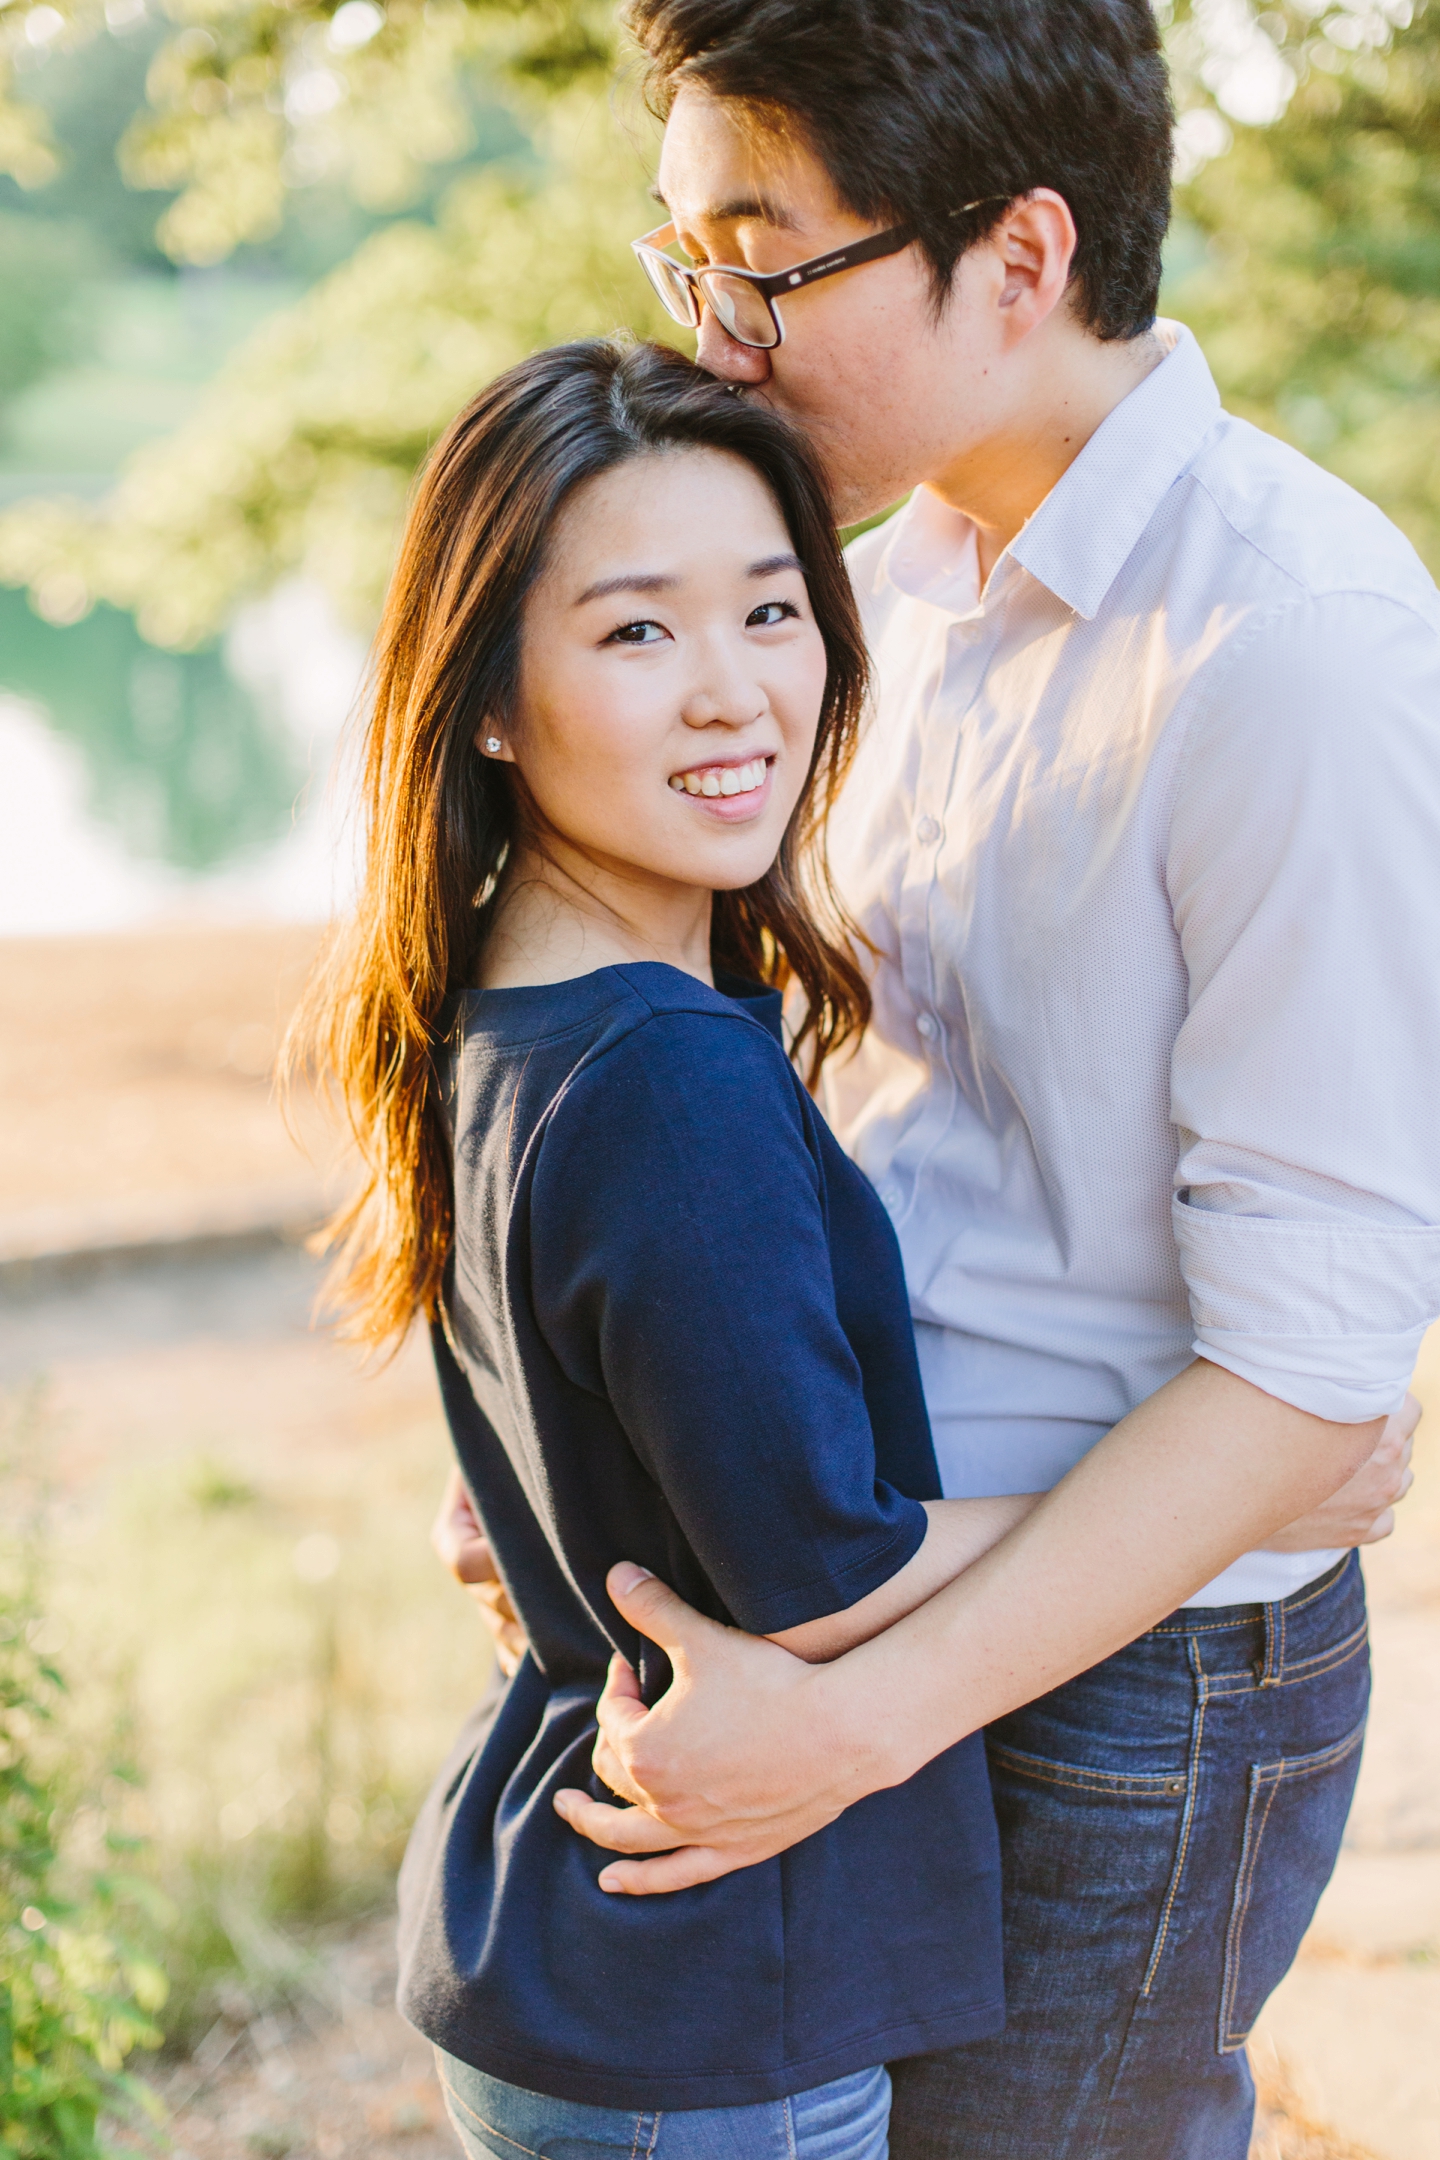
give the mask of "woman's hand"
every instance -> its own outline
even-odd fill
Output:
[[[430,1533],[432,1547],[446,1568],[474,1599],[493,1638],[497,1662],[506,1678],[513,1676],[528,1649],[526,1637],[498,1575],[493,1554],[476,1515],[471,1498],[458,1468],[452,1469]]]
[[[1394,1530],[1394,1506],[1405,1496],[1413,1482],[1411,1459],[1414,1433],[1422,1412],[1417,1398],[1408,1393],[1401,1408],[1386,1421],[1373,1453],[1349,1481],[1320,1506],[1267,1539],[1265,1550],[1287,1552],[1348,1548],[1375,1543],[1389,1536]]]

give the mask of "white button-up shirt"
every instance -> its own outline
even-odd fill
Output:
[[[1198,1354],[1321,1418],[1361,1422],[1397,1407],[1440,1291],[1440,597],[1408,543],[1372,506],[1289,448],[1224,413],[1199,347],[1179,325],[1161,325],[1169,354],[1108,417],[979,588],[974,527],[927,490],[849,551],[876,669],[878,699],[830,830],[836,884],[876,949],[874,1022],[857,1054],[828,1069],[825,1108],[891,1211],[902,1245],[945,1491],[958,1496],[1049,1488],[1119,1419]],[[1277,1598],[1313,1578],[1338,1555],[1262,1553],[1238,1561],[1194,1602]]]

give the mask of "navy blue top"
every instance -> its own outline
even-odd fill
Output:
[[[846,1608],[892,1576],[919,1549],[937,1480],[898,1248],[877,1195],[839,1148],[782,1051],[776,993],[726,995],[664,965],[639,963],[548,986],[466,993],[458,1003],[453,1088],[456,1244],[435,1357],[464,1476],[531,1647],[487,1735],[468,1728],[424,1806],[402,1872],[402,2009],[430,2040],[491,2076],[564,2099],[622,2108],[691,2108],[771,2100],[885,2060],[992,2034],[1003,2024],[997,1843],[981,1740],[971,1738],[776,1859],[679,1893],[634,1899],[597,1888],[608,1854],[566,1828],[550,1804],[561,1784],[605,1794],[589,1767],[597,1699],[613,1647],[637,1664],[649,1702],[669,1684],[664,1656],[625,1625],[604,1592],[606,1570],[622,1557],[647,1565],[705,1614],[767,1634]]]

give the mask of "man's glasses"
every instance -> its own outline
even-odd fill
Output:
[[[784,325],[776,304],[777,298],[848,269],[899,253],[916,238],[915,228],[907,223],[769,275],[721,264],[695,269],[662,251],[676,242],[675,226],[671,222],[630,243],[644,272],[671,318],[689,328],[698,328],[705,305],[732,339],[747,347],[770,350],[784,342]],[[997,196],[969,202],[948,214],[957,217],[1004,198]]]

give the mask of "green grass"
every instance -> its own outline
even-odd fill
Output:
[[[161,1957],[170,1992],[161,2020],[168,2047],[185,2052],[216,2022],[325,1996],[316,1944],[334,1927],[385,1907],[415,1809],[488,1667],[482,1631],[431,1555],[425,1534],[443,1463],[438,1427],[418,1449],[397,1433],[393,1454],[368,1449],[352,1486],[339,1493],[306,1486],[304,1469],[270,1474],[201,1446],[113,1478],[82,1517],[62,1509],[50,1550],[43,1636],[72,1682],[63,1722],[65,1773],[82,1791],[76,1820],[140,1842],[142,1872],[166,1904]],[[122,1782],[107,1766],[117,1728],[124,1730],[136,1781]]]

